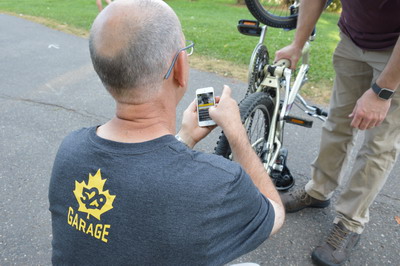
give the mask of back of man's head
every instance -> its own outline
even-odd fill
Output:
[[[161,0],[119,0],[112,3],[99,14],[92,26],[89,43],[91,57],[94,68],[106,88],[118,102],[141,103],[147,101],[160,87],[175,52],[181,48],[184,41],[179,20],[171,8]]]

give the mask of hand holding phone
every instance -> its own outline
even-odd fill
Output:
[[[242,123],[238,103],[231,97],[232,91],[230,87],[225,84],[223,89],[222,94],[219,99],[216,99],[218,103],[218,107],[210,109],[210,115],[215,122],[221,127],[225,134],[227,133],[224,131],[231,131],[235,132],[238,127],[242,126]]]
[[[198,123],[200,127],[212,126],[217,124],[210,118],[209,113],[209,108],[215,105],[214,88],[212,87],[208,87],[206,88],[201,88],[196,90],[197,111],[198,117]]]

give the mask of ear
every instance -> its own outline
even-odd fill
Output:
[[[188,80],[188,70],[189,72],[188,61],[187,56],[185,52],[184,52],[179,53],[179,54],[173,70],[174,74],[173,77],[174,79],[180,87],[182,87],[186,88]]]

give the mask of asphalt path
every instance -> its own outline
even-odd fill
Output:
[[[51,254],[51,225],[47,194],[52,165],[58,146],[65,135],[78,128],[101,124],[113,117],[114,103],[102,86],[91,65],[87,39],[57,31],[21,18],[0,14],[0,215],[0,265],[49,265]],[[334,217],[333,206],[323,210],[307,209],[298,213],[288,215],[284,228],[254,251],[238,259],[234,262],[253,262],[262,265],[311,265],[310,253],[329,231]],[[347,265],[399,265],[400,257],[400,225],[395,221],[395,216],[400,216],[400,184],[398,176],[400,165],[397,163],[387,183],[371,208],[371,220],[363,234],[360,242]],[[285,146],[289,147],[289,166],[296,179],[296,187],[302,186],[307,182],[310,171],[309,166],[317,153],[321,122],[315,121],[313,129],[305,129],[287,125]],[[225,83],[232,87],[234,97],[240,101],[246,90],[246,83],[193,69],[190,74],[190,88],[177,108],[177,127],[179,128],[182,112],[194,98],[194,92],[196,88],[213,86],[219,95]],[[207,152],[213,152],[220,130],[216,129],[213,133],[196,146],[196,149]]]

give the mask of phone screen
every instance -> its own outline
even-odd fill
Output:
[[[209,115],[209,108],[215,104],[214,101],[214,97],[213,92],[207,92],[203,93],[197,94],[198,107],[199,117],[199,122],[207,121],[212,120],[210,116]]]

